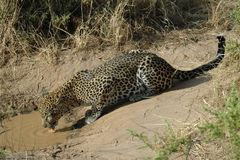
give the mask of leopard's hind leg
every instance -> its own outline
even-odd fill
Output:
[[[144,60],[139,64],[138,69],[136,74],[138,81],[138,86],[140,86],[145,89],[141,92],[138,94],[132,96],[129,100],[132,101],[136,101],[147,98],[153,95],[158,94],[162,91],[171,87],[172,85],[172,73],[173,73],[175,69],[164,60],[159,57],[155,56],[146,56]]]

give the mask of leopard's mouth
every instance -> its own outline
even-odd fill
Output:
[[[56,131],[56,130],[51,128],[47,131],[50,133],[55,133]]]
[[[55,129],[55,128],[57,124],[57,122],[53,122],[49,123],[50,122],[43,121],[42,125],[44,128]]]

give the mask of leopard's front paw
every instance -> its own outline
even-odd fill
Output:
[[[85,122],[86,124],[90,124],[97,120],[101,115],[101,111],[93,112],[91,111],[93,110],[87,110],[85,114]]]

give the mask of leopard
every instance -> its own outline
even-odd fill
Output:
[[[42,124],[44,128],[55,130],[58,123],[59,119],[77,107],[83,106],[83,104],[91,104],[91,109],[87,110],[85,114],[85,124],[91,124],[103,115],[103,110],[108,107],[113,107],[124,102],[135,102],[160,93],[172,87],[176,80],[179,81],[186,81],[202,75],[206,72],[217,67],[224,57],[225,53],[225,36],[217,36],[218,44],[217,55],[210,61],[202,65],[191,70],[180,70],[175,68],[164,59],[149,51],[140,49],[127,51],[120,54],[99,66],[91,70],[90,69],[77,71],[77,73],[61,86],[43,98],[38,108],[42,118]]]

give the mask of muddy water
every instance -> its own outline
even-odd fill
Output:
[[[34,112],[30,114],[21,115],[14,117],[9,120],[4,121],[4,129],[5,130],[1,129],[0,136],[0,147],[5,147],[10,149],[14,151],[22,151],[38,149],[42,148],[59,143],[62,143],[66,141],[68,136],[70,135],[70,131],[58,132],[54,133],[50,133],[49,134],[48,129],[43,128],[41,125],[41,118],[39,113],[38,112]]]

